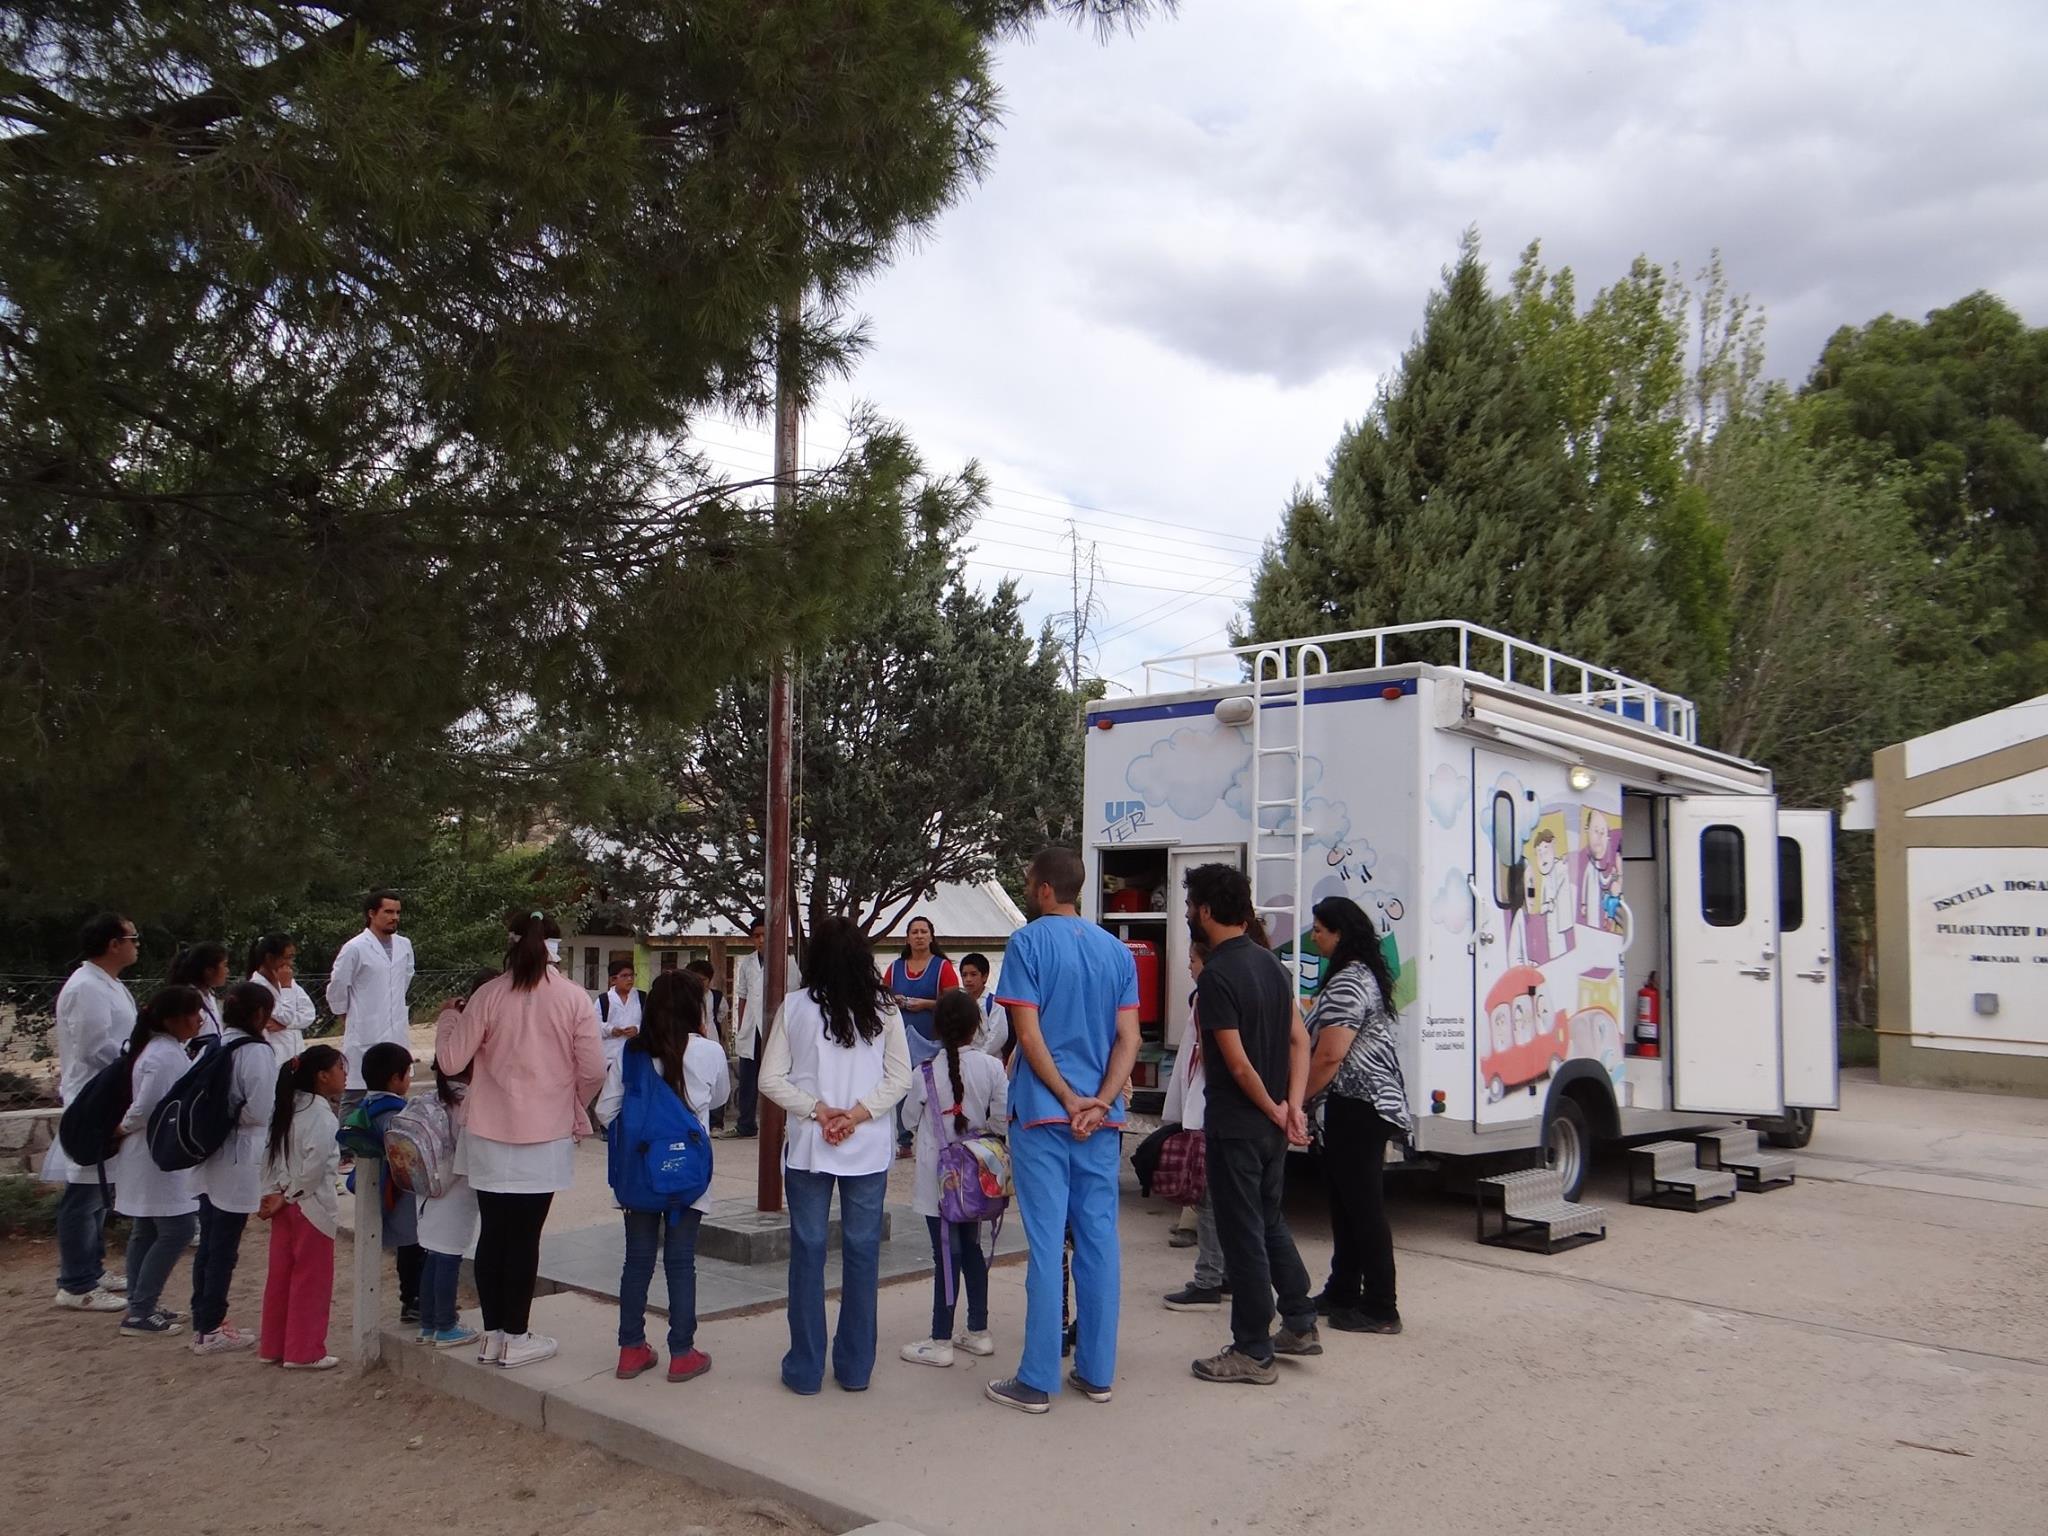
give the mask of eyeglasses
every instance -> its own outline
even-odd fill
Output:
[[[130,943],[139,943],[139,933],[135,932],[125,932],[120,937],[119,942]]]

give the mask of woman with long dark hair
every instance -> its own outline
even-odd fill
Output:
[[[169,985],[158,991],[140,1011],[128,1045],[132,1102],[120,1125],[120,1148],[109,1170],[115,1192],[114,1211],[132,1220],[126,1255],[127,1311],[120,1328],[129,1337],[172,1336],[182,1331],[182,1322],[158,1304],[170,1273],[197,1233],[198,1196],[191,1170],[164,1171],[149,1154],[146,1129],[150,1114],[188,1068],[187,1045],[201,1032],[203,1017],[201,995],[188,985]]]
[[[935,927],[930,918],[919,913],[911,917],[905,929],[906,942],[888,970],[887,988],[904,1020],[911,1067],[914,1072],[936,1057],[940,1049],[934,1020],[938,997],[962,986],[953,962],[938,948]],[[899,1157],[912,1155],[914,1128],[899,1111],[897,1135]]]
[[[217,994],[227,983],[229,972],[229,951],[223,943],[206,941],[180,949],[167,971],[166,984],[191,988],[198,993],[201,1004],[202,1024],[191,1049],[195,1051],[207,1041],[221,1039],[224,1032]]]
[[[312,1028],[317,1017],[313,1001],[295,977],[297,943],[288,933],[274,932],[260,936],[252,943],[248,958],[249,980],[271,991],[275,1004],[268,1039],[281,1065],[295,1059],[304,1047],[306,1031]]]
[[[824,1268],[832,1193],[839,1191],[843,1233],[841,1308],[831,1353],[834,1377],[845,1391],[866,1390],[876,1356],[879,1247],[892,1143],[886,1118],[909,1090],[910,1064],[902,1018],[878,975],[869,942],[850,919],[831,916],[817,926],[805,955],[804,988],[785,999],[767,1040],[759,1090],[786,1111],[785,1182],[791,1221],[788,1313],[791,1345],[780,1367],[783,1383],[803,1396],[821,1389],[826,1362]]]
[[[1308,1021],[1314,1045],[1307,1088],[1311,1103],[1322,1097],[1325,1184],[1330,1204],[1334,1245],[1330,1277],[1316,1303],[1333,1328],[1344,1332],[1400,1333],[1393,1249],[1383,1201],[1384,1159],[1389,1140],[1411,1134],[1413,1127],[1394,1039],[1393,978],[1372,919],[1351,899],[1331,896],[1313,906],[1312,940],[1324,958],[1324,971]]]
[[[575,1141],[593,1132],[585,1107],[603,1085],[606,1066],[590,996],[554,968],[551,941],[559,940],[559,926],[541,910],[508,915],[511,940],[502,975],[479,988],[460,1012],[443,1012],[437,1028],[435,1062],[446,1075],[472,1070],[457,1169],[476,1191],[480,1220],[474,1269],[484,1327],[480,1360],[511,1368],[551,1358],[558,1343],[529,1329],[541,1235],[554,1195],[572,1185]]]

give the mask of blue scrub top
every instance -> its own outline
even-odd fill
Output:
[[[1039,917],[1012,936],[1004,956],[997,1002],[1037,1008],[1041,1034],[1060,1074],[1075,1093],[1092,1095],[1100,1086],[1114,1048],[1118,1011],[1138,1005],[1136,969],[1129,947],[1108,931],[1083,917],[1052,915]],[[1009,1099],[1013,1122],[1026,1126],[1062,1122],[1067,1118],[1054,1092],[1040,1081],[1020,1049]],[[1121,1096],[1111,1108],[1111,1120],[1121,1120],[1124,1106]]]

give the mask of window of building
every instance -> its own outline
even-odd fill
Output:
[[[586,946],[584,950],[584,987],[593,992],[599,990],[601,983],[599,968],[599,949],[595,946]]]
[[[1746,847],[1743,832],[1735,826],[1718,824],[1705,827],[1700,834],[1701,900],[1702,915],[1709,925],[1719,927],[1737,927],[1746,920]]]

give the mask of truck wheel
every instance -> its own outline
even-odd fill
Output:
[[[1592,1144],[1591,1129],[1584,1112],[1569,1096],[1553,1099],[1545,1125],[1543,1147],[1545,1165],[1563,1175],[1563,1199],[1576,1201],[1582,1192],[1590,1167]]]
[[[1810,1108],[1790,1108],[1783,1120],[1768,1121],[1765,1136],[1770,1145],[1781,1148],[1798,1149],[1806,1147],[1812,1139],[1816,1121],[1816,1111]]]

